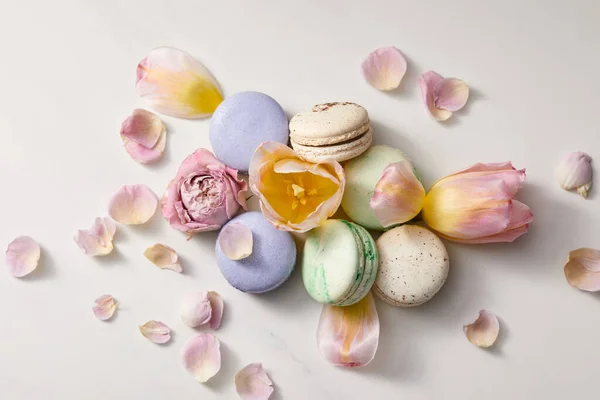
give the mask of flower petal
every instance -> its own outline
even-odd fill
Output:
[[[372,361],[377,350],[379,338],[379,320],[372,294],[370,292],[366,297],[352,305],[343,307],[324,305],[319,322],[317,337],[317,343],[320,351],[326,360],[337,366],[350,367],[363,366]]]
[[[180,315],[183,322],[190,327],[197,327],[211,321],[213,310],[210,297],[208,292],[204,291],[189,294],[184,297],[180,306]],[[220,311],[222,314],[222,309]]]
[[[600,251],[595,249],[587,248],[580,248],[569,253],[569,259],[564,268],[565,276],[570,285],[584,291],[596,292],[600,290]]]
[[[252,363],[243,368],[235,375],[234,380],[237,392],[241,400],[268,400],[274,390],[272,382],[264,370],[261,363]]]
[[[168,246],[163,244],[157,243],[147,248],[144,252],[144,256],[153,263],[153,264],[162,269],[169,269],[179,273],[182,272],[182,268],[179,262],[177,254],[175,250]]]
[[[163,323],[158,321],[151,320],[138,327],[142,335],[154,343],[161,344],[167,343],[171,338],[171,331],[169,327]]]
[[[587,198],[587,193],[592,184],[593,169],[591,164],[592,160],[590,156],[583,152],[573,152],[566,157],[558,166],[556,172],[556,177],[561,187],[566,190],[577,190],[580,195],[584,198]]]
[[[421,210],[423,206],[426,193],[421,183],[415,175],[413,166],[407,159],[403,161],[389,165],[385,168],[381,178],[378,182],[375,188],[374,193],[370,201],[370,206],[384,228],[409,221],[417,215]]]
[[[210,302],[211,310],[211,314],[210,318],[209,323],[210,328],[215,330],[219,328],[221,324],[224,309],[224,305],[223,301],[221,297],[218,293],[213,291],[208,291],[208,298]]]
[[[224,255],[231,260],[240,260],[249,256],[252,252],[253,242],[252,231],[242,223],[234,223],[232,224],[227,224],[221,231],[218,237],[219,245]]]
[[[593,249],[589,248],[580,248],[570,252],[569,255],[569,260],[575,260],[580,263],[583,267],[592,272],[600,272],[600,250]]]
[[[102,295],[96,299],[92,308],[94,313],[97,318],[103,321],[110,319],[114,314],[117,308],[117,304],[114,299],[112,295]]]
[[[445,182],[449,182],[455,179],[469,178],[469,179],[477,177],[481,179],[481,183],[489,182],[499,180],[504,182],[511,197],[515,196],[522,187],[526,177],[526,169],[517,170],[510,161],[501,163],[477,163],[467,168],[453,173],[444,178],[440,179],[435,185]]]
[[[184,366],[189,373],[193,376],[195,380],[202,383],[206,382],[211,378],[218,373],[221,367],[221,363],[220,342],[216,337],[208,333],[202,333],[191,338],[184,344],[182,353]]]
[[[113,249],[113,243],[112,243],[116,230],[116,226],[110,218],[106,217],[102,218],[96,218],[94,223],[90,229],[86,230],[79,230],[74,240],[86,255],[95,256],[102,256],[111,253]]]
[[[498,336],[500,327],[497,317],[489,311],[481,310],[477,319],[473,323],[463,326],[463,330],[468,340],[473,344],[477,346],[486,348],[492,346],[495,342]]]
[[[127,140],[129,139],[124,140],[124,145],[125,149],[132,158],[136,161],[143,164],[153,163],[161,158],[166,146],[166,130],[161,135],[156,145],[152,148],[147,148],[133,141]]]
[[[11,274],[16,277],[22,277],[34,271],[37,267],[41,252],[40,246],[29,236],[19,236],[12,241],[8,246],[5,255],[5,259]]]
[[[219,86],[215,79],[205,67],[190,55],[178,49],[167,47],[160,47],[151,51],[149,55],[138,64],[137,71],[136,87],[139,94],[156,110],[161,113],[176,117],[187,118],[205,118],[210,116],[223,99]]]
[[[135,185],[125,185],[118,191],[112,197],[109,204],[109,214],[114,220],[127,225],[133,225],[142,224],[146,222],[155,214],[158,203],[156,195],[146,186],[141,184]]]
[[[397,88],[406,72],[407,68],[407,64],[406,60],[402,54],[397,48],[391,46],[377,49],[369,54],[362,64],[362,69],[363,75],[369,84],[379,90],[388,91]]]
[[[423,99],[430,112],[435,119],[439,121],[444,121],[448,119],[452,116],[452,112],[442,109],[436,107],[434,97],[434,88],[445,78],[433,71],[429,71],[422,74],[419,78],[419,82]]]
[[[433,94],[435,107],[452,112],[458,111],[464,107],[469,97],[469,88],[464,81],[454,78],[444,78],[442,81],[438,82],[434,88]]]
[[[135,109],[132,114],[133,115],[128,116],[122,124],[120,133],[122,138],[132,141],[150,149],[156,146],[161,135],[166,129],[158,116],[153,113],[143,109]]]

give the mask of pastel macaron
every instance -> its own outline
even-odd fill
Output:
[[[378,254],[375,242],[369,233],[363,228],[351,222],[340,220],[326,220],[322,225],[308,232],[303,253],[302,274],[305,287],[309,295],[319,303],[330,304],[340,306],[348,306],[361,300],[370,290],[375,282],[379,261]]]
[[[374,288],[376,295],[389,304],[400,307],[411,307],[420,305],[430,300],[441,289],[445,282],[449,271],[449,259],[448,254],[441,240],[433,233],[424,227],[413,225],[404,225],[392,229],[382,234],[376,242],[380,257],[379,269]]]
[[[309,111],[302,112],[294,116],[290,121],[289,125],[291,144],[298,155],[305,160],[316,163],[327,160],[344,161],[356,157],[368,149],[372,141],[372,132],[368,112],[360,105],[348,102],[336,102],[316,105]]]
[[[224,255],[217,240],[215,251],[218,266],[226,280],[234,287],[240,291],[254,293],[263,293],[275,289],[288,279],[294,268],[297,253],[294,239],[289,232],[277,230],[266,220],[260,212],[245,212],[235,217],[226,224],[240,223],[251,229],[253,243],[252,252],[248,257],[238,260],[232,260]]]
[[[210,142],[213,150],[218,159],[228,166],[243,172],[248,172],[251,157],[258,146],[265,141],[272,141],[287,144],[289,139],[288,120],[283,109],[274,99],[267,95],[259,92],[248,91],[238,93],[226,98],[216,109],[210,122],[209,133]]]

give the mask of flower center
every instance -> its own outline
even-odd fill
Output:
[[[307,202],[307,197],[316,195],[317,190],[313,189],[307,192],[303,187],[289,180],[285,180],[287,186],[286,190],[287,194],[294,197],[292,204],[292,210],[296,210],[300,204],[304,206]]]

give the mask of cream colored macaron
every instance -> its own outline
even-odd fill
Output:
[[[441,288],[445,283],[449,270],[449,259],[448,254],[441,240],[433,233],[424,227],[413,225],[405,225],[391,229],[381,235],[377,242],[380,259],[379,269],[374,288],[375,293],[384,301],[392,305],[400,307],[411,307],[420,305],[430,300]]]
[[[358,104],[346,102],[338,102],[315,105],[312,110],[299,113],[291,119],[289,124],[291,144],[298,155],[307,161],[314,162],[333,160],[341,162],[356,157],[368,149],[372,141],[372,132],[367,111]]]

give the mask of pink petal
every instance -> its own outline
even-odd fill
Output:
[[[382,177],[378,182],[375,188],[374,193],[370,201],[370,205],[383,227],[387,227],[409,221],[417,215],[422,209],[426,193],[421,183],[415,175],[413,166],[407,159],[400,162],[388,165],[384,170]]]
[[[158,243],[151,246],[147,248],[144,252],[144,256],[153,263],[153,264],[162,269],[169,269],[179,273],[182,272],[182,268],[179,262],[178,256],[175,250],[170,247],[163,244]]]
[[[184,297],[180,306],[180,315],[183,322],[190,327],[196,327],[210,322],[212,318],[213,309],[209,292],[204,291],[187,295]],[[220,323],[220,315],[218,319]],[[220,311],[222,314],[222,309]]]
[[[444,78],[442,81],[438,82],[434,88],[433,94],[435,107],[452,112],[458,111],[464,107],[469,97],[469,89],[464,81],[454,78]]]
[[[146,148],[151,149],[155,147],[158,142],[161,135],[166,129],[159,117],[155,114],[146,110],[140,109],[135,109],[131,115],[125,119],[121,127],[121,137],[139,144]]]
[[[237,392],[241,400],[268,400],[274,390],[272,382],[264,370],[261,363],[254,363],[246,366],[236,374],[234,380]]]
[[[343,307],[324,305],[319,322],[317,337],[318,348],[325,359],[336,366],[353,367],[366,365],[372,361],[377,350],[379,338],[379,320],[374,301],[370,292],[366,297],[352,305]]]
[[[41,252],[40,246],[30,237],[26,236],[21,236],[16,238],[8,245],[5,256],[5,259],[11,274],[16,277],[22,277],[34,271],[37,267]]]
[[[503,163],[495,163],[485,164],[479,163],[460,171],[455,172],[437,182],[436,185],[442,181],[447,182],[457,179],[464,179],[462,178],[472,179],[476,177],[480,179],[482,183],[503,180],[511,197],[515,196],[518,191],[522,187],[526,177],[526,169],[517,170],[513,167],[511,161]]]
[[[114,220],[127,225],[134,225],[146,223],[154,215],[158,204],[158,200],[155,194],[145,185],[139,184],[137,185],[125,185],[118,191],[112,197],[109,204],[109,214]]]
[[[110,218],[105,217],[103,218],[96,218],[94,223],[90,229],[86,230],[79,230],[74,239],[78,246],[83,250],[84,254],[92,256],[101,256],[109,254],[113,249],[113,243],[112,243],[116,230],[116,226]]]
[[[407,64],[406,60],[402,54],[397,48],[391,46],[377,49],[369,54],[362,64],[362,69],[363,75],[369,84],[379,90],[388,91],[397,88],[406,72],[407,68]]]
[[[561,187],[566,190],[577,190],[580,195],[584,198],[587,198],[587,194],[590,188],[591,188],[593,175],[592,160],[590,156],[583,152],[573,152],[566,157],[558,166],[556,172],[556,177]]]
[[[600,250],[593,249],[589,248],[580,248],[569,253],[569,260],[575,260],[580,263],[583,267],[592,272],[600,272]]]
[[[569,253],[569,259],[564,268],[565,277],[570,285],[581,290],[593,292],[600,292],[600,251],[588,248],[580,248]]]
[[[187,371],[193,376],[195,380],[201,383],[207,382],[211,378],[218,373],[221,367],[221,362],[220,343],[216,337],[208,333],[202,333],[191,338],[184,344],[182,354],[184,365]]]
[[[110,319],[113,315],[116,310],[117,305],[114,299],[111,295],[102,295],[96,299],[92,308],[94,313],[97,318],[103,321]]]
[[[152,342],[158,344],[162,344],[166,343],[171,339],[170,328],[162,322],[151,320],[140,326],[139,327],[141,334]]]
[[[153,163],[161,158],[166,146],[166,131],[163,131],[161,134],[157,143],[153,148],[147,148],[142,145],[128,139],[124,139],[124,145],[125,149],[132,158],[136,161],[143,164],[149,163]]]
[[[473,323],[463,326],[463,330],[468,340],[473,344],[477,346],[486,348],[492,346],[495,342],[498,336],[500,327],[497,317],[489,311],[481,310],[477,319]]]
[[[221,297],[218,293],[213,291],[208,291],[208,298],[210,302],[211,310],[211,315],[210,319],[208,323],[209,323],[210,328],[215,330],[219,328],[221,324],[224,309],[224,305],[223,301]]]
[[[429,71],[422,74],[419,78],[419,82],[423,99],[430,112],[435,119],[439,121],[444,121],[452,116],[452,112],[437,108],[434,103],[434,90],[438,83],[439,83],[445,78],[433,71]]]
[[[240,260],[249,256],[252,252],[253,242],[252,231],[242,223],[231,223],[224,226],[219,235],[218,238],[219,245],[224,255],[231,260]]]

